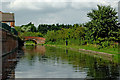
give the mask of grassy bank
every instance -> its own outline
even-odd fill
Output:
[[[32,41],[27,41],[23,44],[26,45],[37,45]]]
[[[62,48],[66,48],[70,49],[73,48],[71,49],[81,50],[79,49],[84,50],[88,50],[100,52],[111,54],[118,54],[118,48],[116,48],[118,47],[114,48],[111,46],[99,49],[99,47],[98,49],[99,45],[92,44],[84,45],[78,45],[80,46],[76,45],[67,45],[69,46],[63,45],[59,45],[54,43],[50,44],[52,43],[47,43],[46,45],[59,47]]]
[[[118,53],[118,48],[109,47],[98,49],[98,45],[89,44],[87,45],[79,45],[81,46],[73,45],[67,45],[69,46],[63,45],[59,45],[54,43],[54,44],[53,44],[48,43],[44,45],[55,47],[66,49],[71,49],[69,50],[77,51],[84,54],[88,54],[88,55],[97,57],[102,58],[106,60],[113,61],[115,63],[119,63],[120,62],[119,57],[120,59],[120,55]]]

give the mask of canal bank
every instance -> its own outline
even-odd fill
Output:
[[[23,46],[23,42],[18,36],[18,32],[14,29],[15,28],[8,25],[5,23],[0,23],[1,24],[0,29],[0,37],[1,35],[0,39],[1,47],[0,45],[1,53],[2,53],[1,56],[4,56],[13,52],[17,50],[19,48],[17,47]]]
[[[79,52],[84,54],[88,54],[88,55],[97,57],[102,58],[106,60],[114,61],[116,64],[116,62],[119,63],[120,63],[119,57],[120,59],[119,55],[120,57],[119,53],[113,53],[115,54],[111,53],[113,54],[109,53],[101,52],[85,49],[81,49],[80,46],[70,46],[60,45],[56,45],[46,44],[44,45],[58,48],[69,49],[70,50]]]
[[[1,72],[0,70],[1,74],[0,76],[1,80],[14,80],[15,78],[15,67],[20,58],[22,57],[23,53],[23,51],[22,53],[20,47],[21,45],[19,44],[23,44],[20,42],[22,42],[18,36],[14,34],[10,31],[3,29],[5,28],[0,28],[1,41],[0,39],[1,47],[0,45],[1,52],[0,59],[1,63],[0,68],[1,66]]]
[[[10,26],[6,25],[8,24],[3,24],[2,27],[0,25],[0,37],[1,35],[0,39],[1,37],[0,41],[1,45],[0,46],[1,52],[0,59],[1,67],[0,65],[1,69],[0,73],[1,71],[1,77],[0,75],[1,80],[5,80],[11,78],[15,77],[14,76],[14,70],[13,69],[17,61],[9,61],[11,58],[11,60],[16,58],[17,57],[18,43],[18,36],[12,33],[11,30],[9,30],[5,29],[5,26],[5,25],[9,27],[6,27],[6,28],[10,29]]]
[[[18,47],[18,37],[15,35],[11,33],[6,30],[2,29],[0,29],[0,30],[2,34],[2,56],[4,56],[15,51]]]
[[[0,54],[1,52],[0,57],[0,79],[3,80],[14,80],[10,78],[14,78],[14,69],[17,62],[18,62],[17,59],[19,55],[18,53],[18,49],[22,42],[20,38],[18,37],[18,33],[15,29],[14,26],[15,28],[15,24],[14,13],[5,13],[0,11]]]

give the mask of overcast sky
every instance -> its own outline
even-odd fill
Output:
[[[27,23],[32,22],[34,23],[36,27],[40,24],[49,24],[58,23],[63,24],[61,23],[68,24],[72,24],[79,23],[77,24],[88,22],[89,20],[88,16],[87,18],[87,13],[91,11],[93,9],[97,9],[97,4],[104,5],[110,5],[118,11],[118,1],[120,0],[2,0],[2,4],[0,2],[0,4],[2,7],[1,9],[0,7],[0,11],[8,12],[12,12],[15,13],[15,17],[16,25],[19,26],[25,24],[29,24]]]

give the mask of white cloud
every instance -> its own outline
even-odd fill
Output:
[[[25,1],[21,0],[17,0],[19,2],[99,2],[110,1],[108,2],[120,1],[118,0],[23,0]],[[2,0],[2,2],[12,2],[17,1],[15,0]]]
[[[67,4],[66,2],[62,2],[62,4],[61,4],[58,2],[53,2],[51,3],[50,3],[53,8],[64,8],[68,5]]]
[[[28,3],[28,0],[25,1],[25,2],[22,0],[17,0],[10,2],[10,4],[8,5],[8,9],[9,8],[16,10],[26,9],[39,10],[50,8],[65,8],[67,5],[67,3],[63,2],[65,3],[59,4],[63,1],[57,2],[52,2],[52,0],[45,0],[40,2],[40,0],[34,1],[35,2],[29,1]]]
[[[16,17],[16,24],[18,25],[25,24],[31,21],[35,23],[37,26],[40,23],[46,23],[50,24],[55,23],[66,23],[64,24],[71,23],[69,24],[78,23],[83,23],[88,21],[87,14],[87,13],[91,11],[91,9],[95,9],[98,7],[95,5],[99,4],[106,5],[110,5],[115,8],[117,9],[118,5],[118,0],[113,0],[115,1],[111,0],[13,0],[9,2],[11,3],[6,6],[8,6],[6,9],[5,5],[3,11],[7,11],[11,12],[11,11],[15,13]],[[2,1],[6,1],[8,0],[4,0]]]
[[[78,3],[76,2],[72,2],[71,4],[71,8],[72,7],[76,9],[83,9],[81,10],[89,8],[90,9],[91,8],[95,8],[96,7],[96,3],[94,2],[87,2],[89,3],[85,2]]]
[[[118,5],[118,0],[110,1],[112,0],[94,0],[96,1],[88,0],[90,1],[86,0],[81,0],[81,2],[74,2],[79,0],[76,0],[71,3],[71,7],[75,8],[76,9],[83,9],[87,8],[85,9],[89,8],[90,9],[97,8],[96,4],[97,6],[98,4],[101,5],[107,5],[105,6],[110,5],[112,7],[117,9]]]
[[[27,3],[29,2],[23,2],[13,1],[15,2],[11,2],[8,6],[10,8],[16,10],[24,9],[28,9],[37,10],[42,8],[36,6],[36,3],[34,6],[32,2]]]
[[[59,17],[61,16],[54,14],[55,15],[52,14],[48,14],[50,15],[46,15],[46,17],[39,17],[38,21],[37,19],[38,23],[47,24],[53,24],[57,22],[62,23],[60,22],[64,19],[60,19],[63,17]]]
[[[28,9],[36,10],[40,10],[48,8],[64,8],[68,5],[67,2],[71,2],[71,7],[78,9],[80,8],[89,7],[93,7],[97,4],[107,5],[111,5],[113,7],[117,7],[118,0],[110,1],[112,0],[23,0],[25,1],[21,0],[12,0],[8,6],[10,8],[15,10]],[[85,5],[81,3],[83,3],[84,1]],[[3,0],[6,1],[10,1],[8,0]],[[61,3],[63,4],[60,4]]]
[[[17,0],[18,3],[19,2],[71,2],[71,0],[23,0],[25,1],[21,0]],[[15,0],[2,0],[2,2],[12,2],[17,1]]]

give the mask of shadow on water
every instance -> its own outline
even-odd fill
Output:
[[[3,57],[2,58],[2,80],[14,80],[15,78],[15,68],[17,64],[19,61],[19,60],[24,54],[23,50],[20,48],[14,51],[14,52],[7,55]]]

